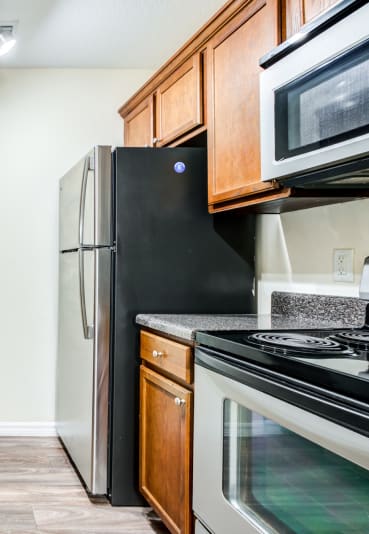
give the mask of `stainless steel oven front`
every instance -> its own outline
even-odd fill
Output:
[[[369,5],[367,4],[304,44],[262,72],[260,80],[261,94],[261,148],[262,180],[278,179],[285,185],[324,187],[360,187],[369,184]]]
[[[369,439],[364,435],[284,400],[286,391],[291,399],[298,398],[297,405],[314,403],[314,394],[300,391],[298,385],[275,380],[271,374],[234,366],[222,360],[214,350],[196,348],[195,373],[195,418],[194,441],[193,506],[197,522],[196,533],[231,534],[260,533],[340,534],[369,532]],[[361,415],[359,407],[351,411],[353,419]],[[338,408],[347,411],[345,416],[350,421],[350,409],[343,406]],[[329,401],[320,398],[319,402],[326,402],[325,410],[329,410]],[[361,414],[365,427],[367,415]]]

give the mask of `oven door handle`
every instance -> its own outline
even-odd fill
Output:
[[[335,392],[328,392],[317,386],[312,385],[291,377],[287,377],[280,374],[253,364],[249,362],[236,363],[232,357],[207,348],[200,347],[195,349],[195,363],[210,370],[289,403],[304,410],[329,420],[353,431],[369,437],[369,408],[366,404],[354,399],[350,399]]]
[[[287,429],[336,454],[369,470],[369,453],[368,442],[369,414],[360,412],[316,396],[314,392],[300,391],[287,380],[283,383],[252,372],[242,364],[242,368],[209,354],[209,350],[195,349],[195,386],[197,390],[197,404],[204,394],[201,390],[206,390],[208,395],[213,390],[217,391],[218,400],[223,404],[225,399],[230,399],[267,418]],[[195,423],[198,411],[195,400]],[[217,370],[214,369],[214,362],[216,358],[216,364]]]

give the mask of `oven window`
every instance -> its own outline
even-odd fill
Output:
[[[362,44],[319,67],[277,90],[275,94],[275,137],[276,141],[275,156],[277,161],[296,155],[304,153],[337,143],[369,132],[369,40]]]
[[[224,403],[223,436],[223,492],[225,497],[238,511],[266,529],[268,532],[306,534],[348,534],[369,532],[369,473],[364,469],[321,447],[231,400],[226,399]]]

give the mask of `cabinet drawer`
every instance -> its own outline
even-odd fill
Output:
[[[188,383],[192,383],[193,378],[192,373],[192,348],[151,333],[141,331],[140,346],[140,355],[142,359],[152,364],[156,367],[169,373]]]

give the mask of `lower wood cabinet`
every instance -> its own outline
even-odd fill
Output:
[[[183,349],[183,354],[188,354],[189,347],[146,332],[141,332],[141,357],[145,358],[140,370],[140,491],[173,534],[190,534],[193,529],[192,504],[192,440],[193,418],[193,392],[190,385],[177,382],[176,376],[166,372],[166,368],[175,369],[171,364],[172,355],[176,360]],[[158,349],[148,350],[148,346],[154,346],[157,339]],[[151,364],[153,358],[158,360],[158,368]]]

